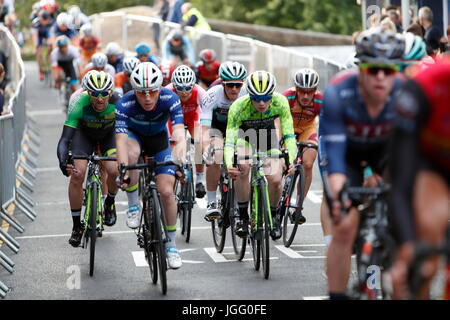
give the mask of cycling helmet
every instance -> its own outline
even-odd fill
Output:
[[[159,90],[161,86],[163,79],[162,73],[158,67],[154,64],[150,62],[145,62],[139,64],[133,71],[130,77],[132,87],[136,90]]]
[[[225,81],[230,80],[235,80],[244,79],[247,75],[247,71],[244,65],[241,64],[237,62],[226,61],[221,64],[219,68],[219,75],[221,79]]]
[[[58,26],[64,26],[69,27],[71,23],[71,18],[67,13],[63,12],[64,13],[60,13],[57,17],[56,22]]]
[[[212,49],[203,49],[199,54],[200,59],[205,63],[213,62],[216,58],[216,52]]]
[[[405,45],[404,60],[419,60],[425,56],[426,54],[426,45],[422,38],[413,34],[408,32],[404,34],[405,40]]]
[[[361,62],[387,63],[391,64],[399,63],[403,57],[405,49],[405,40],[403,35],[386,30],[377,27],[377,28],[372,29],[362,32],[356,41],[357,58],[359,58]]]
[[[90,91],[110,91],[113,87],[113,79],[110,74],[103,71],[91,70],[84,77],[82,81],[82,85],[85,90]]]
[[[193,88],[196,82],[196,76],[193,70],[190,68],[184,65],[180,65],[180,66],[176,68],[172,75],[171,80],[175,88],[180,87],[189,88]]]
[[[83,25],[82,25],[80,29],[80,34],[83,36],[88,36],[92,35],[93,31],[92,29],[92,25],[88,23]]]
[[[145,53],[149,53],[151,50],[150,46],[146,43],[140,42],[142,43],[138,43],[135,48],[136,53],[140,54]]]
[[[53,12],[57,10],[59,6],[58,7],[58,3],[54,0],[41,0],[40,3],[40,8],[45,10],[48,11]]]
[[[56,44],[58,47],[65,46],[69,44],[70,40],[66,35],[61,35],[56,38]]]
[[[92,56],[92,60],[91,61],[94,68],[103,68],[106,66],[107,62],[107,56],[103,53],[96,53]]]
[[[73,18],[77,18],[80,15],[81,11],[79,7],[76,5],[72,5],[74,6],[71,6],[68,10],[69,15],[73,17]]]
[[[314,70],[309,68],[303,68],[296,72],[294,76],[294,81],[295,85],[297,88],[308,89],[313,89],[318,87],[320,78],[318,73]]]
[[[50,14],[49,12],[45,10],[41,10],[39,13],[39,17],[43,19],[48,19],[50,18]]]
[[[178,30],[174,30],[170,33],[169,38],[169,39],[174,40],[181,40],[183,39],[183,35],[184,35],[182,30],[176,29]]]
[[[256,71],[250,74],[246,80],[246,84],[247,90],[250,96],[263,96],[272,94],[274,92],[276,85],[276,80],[274,76],[270,73],[266,71]]]
[[[118,43],[114,42],[109,42],[105,49],[105,54],[108,56],[115,56],[121,54],[122,50]]]
[[[137,66],[141,63],[140,60],[135,57],[128,57],[124,59],[123,64],[124,72],[129,75],[131,74],[136,67]]]

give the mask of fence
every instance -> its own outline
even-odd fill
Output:
[[[277,90],[282,91],[293,85],[292,78],[294,74],[299,68],[308,67],[316,69],[321,79],[319,89],[323,90],[331,77],[343,68],[339,63],[307,54],[303,54],[281,46],[273,45],[245,37],[211,31],[201,33],[190,27],[185,28],[191,36],[196,56],[204,48],[213,48],[217,52],[219,61],[233,60],[244,64],[250,72],[263,69],[273,73],[277,80]],[[159,36],[159,43],[162,43],[170,31],[179,28],[178,24],[163,21],[157,18],[134,15],[119,11],[92,15],[90,18],[92,23],[94,32],[101,37],[103,43],[115,41],[122,45],[125,50],[133,51],[136,44],[143,41],[153,44],[153,48],[158,47],[154,40],[154,26],[156,25],[160,31]]]
[[[0,47],[6,55],[8,61],[7,70],[8,83],[5,109],[10,109],[10,113],[0,117],[0,249],[3,244],[17,254],[21,245],[7,232],[10,226],[22,234],[25,229],[23,225],[10,213],[17,208],[33,221],[37,215],[32,209],[34,203],[29,193],[33,191],[33,180],[36,176],[35,170],[40,142],[36,123],[26,117],[26,101],[25,70],[18,45],[8,29],[0,24]],[[14,272],[14,262],[4,253],[0,250],[0,265],[10,273]],[[0,281],[0,298],[5,297],[9,289],[4,283]]]

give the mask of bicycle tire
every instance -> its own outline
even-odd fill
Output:
[[[228,219],[228,213],[225,209],[226,203],[227,192],[224,188],[224,183],[222,175],[219,182],[219,186],[221,195],[221,206],[220,215],[218,218],[211,221],[211,225],[213,237],[214,244],[217,252],[222,253],[225,245],[226,235],[226,222]]]
[[[254,221],[255,215],[254,217],[253,210],[257,211],[257,209],[255,210],[255,207],[253,195],[253,187],[251,188],[250,199],[251,207],[250,211],[252,216],[251,219],[251,231],[250,242],[252,249],[253,260],[255,271],[259,271],[261,263],[261,252],[260,248],[261,244],[261,240],[257,238],[259,238],[259,232],[257,222],[259,225],[259,218],[258,221]],[[260,214],[257,212],[256,215]]]
[[[163,295],[166,295],[167,291],[167,274],[166,276],[167,269],[167,265],[165,248],[163,235],[165,226],[164,221],[162,215],[161,205],[159,199],[158,192],[154,189],[152,191],[153,206],[154,210],[153,219],[154,226],[153,243],[155,243],[157,256],[158,256],[158,268],[160,281],[160,285]]]
[[[152,283],[156,284],[158,280],[158,266],[157,255],[154,246],[151,241],[151,236],[153,233],[153,227],[151,213],[150,211],[152,207],[151,199],[150,199],[143,202],[143,207],[142,211],[144,216],[143,235],[144,237],[144,250],[146,259],[149,266]]]
[[[189,170],[190,171],[189,175],[191,178],[188,183],[186,187],[186,198],[187,202],[189,202],[184,205],[184,220],[183,218],[185,232],[186,234],[186,240],[185,238],[186,243],[189,243],[191,232],[191,225],[192,213],[193,205],[195,197],[194,192],[192,176],[193,178],[193,170],[191,166]]]
[[[305,179],[304,168],[300,165],[290,182],[291,184],[288,190],[288,196],[285,201],[284,207],[285,209],[283,217],[283,242],[284,246],[288,248],[292,243],[295,237],[298,227],[298,223],[301,216],[296,214],[294,218],[295,209],[293,210],[289,208],[293,193],[297,191],[295,187],[299,184],[301,189],[297,199],[296,206],[303,206],[304,197]]]
[[[98,198],[98,186],[94,183],[91,188],[89,218],[89,231],[90,245],[90,258],[89,267],[90,265],[89,275],[92,277],[94,273],[95,259],[95,250],[97,234],[97,219],[98,201],[97,196]]]
[[[261,196],[259,203],[260,209],[259,211],[262,218],[263,225],[262,226],[262,236],[260,248],[261,252],[261,257],[263,269],[263,274],[265,279],[269,279],[270,269],[270,256],[269,235],[270,231],[269,212],[268,202],[267,191],[268,193],[266,182],[262,182],[259,187]]]
[[[235,230],[235,221],[234,217],[239,214],[238,208],[236,208],[235,203],[235,196],[233,187],[228,186],[228,192],[226,208],[228,212],[230,224],[230,228],[233,247],[235,255],[237,260],[240,261],[244,258],[245,254],[247,241],[247,237],[240,237],[236,235]],[[233,183],[230,179],[228,183]]]

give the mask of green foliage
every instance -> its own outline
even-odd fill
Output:
[[[322,0],[318,1],[306,0],[218,0],[211,1],[199,0],[192,0],[192,3],[208,17],[249,23],[274,26],[304,30],[333,33],[338,34],[351,34],[355,31],[360,29],[361,25],[361,10],[354,0]]]

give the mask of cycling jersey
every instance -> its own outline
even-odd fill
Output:
[[[195,124],[199,122],[200,118],[201,110],[201,102],[206,92],[203,88],[198,85],[195,85],[192,91],[190,98],[184,102],[180,100],[182,108],[184,120],[184,124],[188,126],[188,130],[192,135]],[[176,93],[176,91],[172,83],[164,87]],[[173,133],[170,121],[168,124],[170,133]]]
[[[77,59],[79,58],[79,52],[77,48],[69,44],[67,54],[62,54],[61,50],[57,47],[52,50],[51,57],[51,63],[53,67],[54,67],[58,66],[58,62],[72,62]]]
[[[132,90],[132,87],[130,82],[127,78],[124,72],[119,72],[121,73],[116,73],[114,77],[114,89],[121,95],[123,95]]]
[[[394,116],[394,110],[393,103],[395,96],[402,84],[400,78],[395,78],[392,90],[385,106],[376,118],[370,118],[361,96],[358,83],[358,69],[351,69],[342,72],[332,78],[325,92],[323,106],[320,117],[320,137],[321,159],[327,158],[329,174],[338,173],[347,174],[346,166],[349,155],[361,158],[368,156],[372,163],[379,162],[379,158],[384,156],[383,151],[375,152],[373,150],[382,150],[386,148],[391,131],[391,127]]]
[[[256,110],[251,101],[250,97],[246,95],[236,100],[231,106],[228,115],[228,119],[224,152],[224,160],[227,167],[231,167],[233,163],[233,156],[236,144],[239,137],[239,129],[242,129],[244,132],[249,129],[262,130],[267,129],[271,130],[274,129],[274,122],[276,118],[280,118],[282,136],[289,154],[289,160],[292,164],[297,154],[297,150],[293,126],[293,122],[288,101],[284,96],[278,93],[274,93],[271,103],[266,112],[262,113]],[[259,136],[258,131],[256,136]]]
[[[123,64],[124,56],[125,55],[121,54],[117,56],[117,58],[116,62],[113,63],[109,62],[110,65],[114,68],[116,73],[123,72]]]
[[[147,62],[151,62],[158,66],[159,64],[160,66],[161,60],[158,56],[154,54],[150,54],[148,57]],[[134,56],[138,59],[140,58],[138,56]]]
[[[304,142],[309,141],[317,144],[317,130],[315,120],[320,113],[321,108],[323,103],[323,97],[322,93],[318,91],[316,92],[310,105],[308,106],[301,106],[297,98],[297,93],[296,88],[291,88],[282,93],[287,97],[291,109],[291,113],[293,118],[294,126],[295,133],[299,135],[298,140]],[[313,114],[307,114],[303,111],[308,111]]]
[[[199,61],[196,66],[195,71],[196,69],[196,73],[197,81],[201,81],[207,85],[209,87],[218,77],[219,79],[218,71],[219,73],[220,62],[216,61],[213,62],[214,64],[212,71],[207,71],[204,65],[203,61]]]
[[[49,39],[50,37],[50,29],[52,26],[51,22],[46,25],[42,25],[39,19],[40,18],[35,18],[32,23],[32,27],[37,33],[38,46],[40,46],[43,44],[43,40],[45,39]]]
[[[225,137],[225,135],[229,109],[233,102],[228,99],[225,94],[225,89],[221,85],[210,88],[206,93],[202,101],[201,124],[206,126],[220,130]],[[240,90],[239,97],[244,96],[247,92],[244,85]]]
[[[214,81],[210,84],[209,88],[211,88],[220,84],[223,82],[223,79],[219,77],[219,78]]]
[[[77,33],[74,29],[70,28],[64,31],[60,30],[57,24],[56,23],[52,26],[51,31],[51,35],[57,37],[63,35],[67,36],[70,39],[74,38],[77,34]]]
[[[90,36],[83,36],[79,41],[79,45],[81,49],[87,51],[91,52],[95,52],[100,41],[96,36],[92,35]]]

